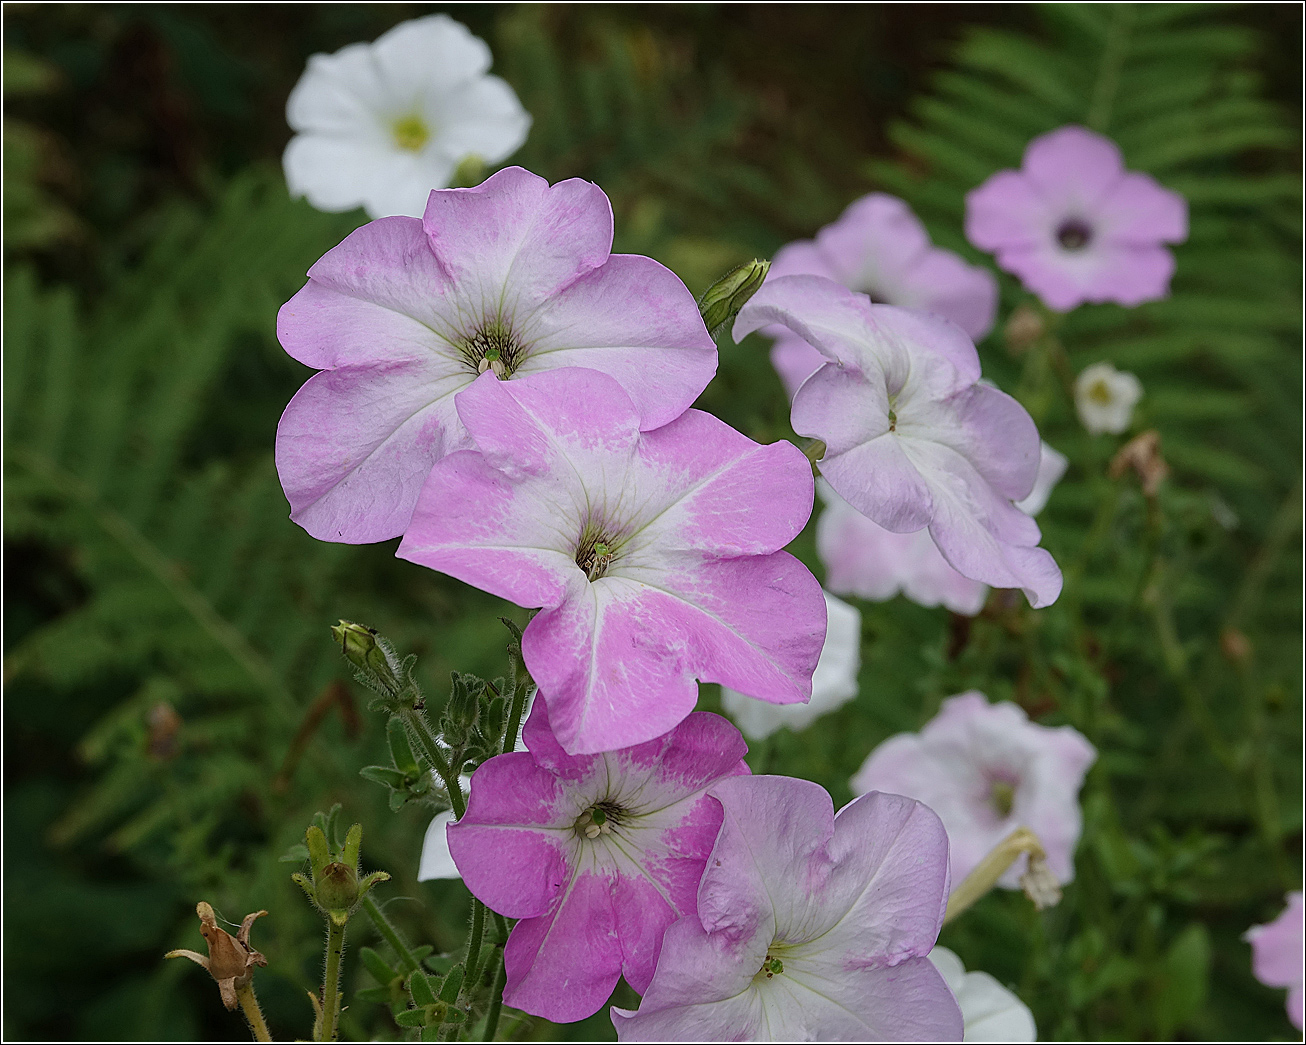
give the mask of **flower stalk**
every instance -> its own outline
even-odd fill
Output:
[[[949,899],[943,921],[945,925],[954,920],[992,889],[1007,870],[1021,855],[1027,854],[1028,868],[1021,878],[1021,884],[1026,894],[1039,910],[1055,905],[1062,896],[1056,879],[1047,867],[1046,854],[1038,837],[1029,828],[1021,827],[1016,829],[991,850],[952,893]]]

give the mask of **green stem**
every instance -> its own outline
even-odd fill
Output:
[[[519,687],[515,692],[511,703],[509,720],[506,732],[503,740],[502,751],[507,754],[515,749],[522,717],[529,694],[530,685],[526,684]]]
[[[473,897],[472,906],[472,920],[465,965],[465,985],[474,986],[476,982],[477,968],[484,932],[486,906]]]
[[[491,992],[490,1006],[487,1015],[482,1035],[482,1040],[492,1043],[496,1034],[502,1008],[502,999],[506,978],[506,968],[503,962],[501,952],[499,958],[498,968]]]
[[[441,779],[449,796],[456,819],[461,819],[467,808],[460,783],[439,748],[438,743],[420,713],[412,708],[404,708],[399,712],[401,719],[422,754],[426,756],[429,765]]]
[[[337,1034],[337,1020],[341,1000],[339,990],[346,926],[328,918],[328,933],[323,996],[322,1029],[320,1041],[335,1041]]]
[[[373,897],[369,894],[364,897],[362,904],[363,909],[371,919],[378,931],[396,953],[406,972],[410,973],[419,969],[419,962],[395,927],[389,921]]]
[[[251,978],[250,983],[236,989],[236,995],[255,1040],[262,1042],[268,1042],[272,1040],[254,991]]]

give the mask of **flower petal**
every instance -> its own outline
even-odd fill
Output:
[[[452,810],[446,810],[433,818],[425,834],[419,862],[418,881],[462,878],[450,852],[446,831],[453,820]]]
[[[1184,196],[1160,185],[1150,175],[1131,171],[1122,176],[1108,195],[1100,203],[1098,220],[1101,234],[1114,242],[1143,247],[1154,246],[1160,242],[1180,243],[1188,237],[1188,208]]]
[[[489,47],[460,23],[443,14],[436,14],[400,23],[376,39],[371,46],[371,52],[381,79],[397,104],[403,105],[427,92],[447,92],[456,85],[484,74],[492,64]]]
[[[1023,173],[1043,196],[1069,212],[1092,209],[1116,186],[1124,171],[1120,150],[1111,139],[1080,126],[1069,125],[1034,139],[1025,150],[1022,165]]]

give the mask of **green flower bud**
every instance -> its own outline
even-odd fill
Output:
[[[326,865],[315,883],[317,898],[320,905],[328,910],[348,910],[357,901],[359,893],[359,883],[356,869],[342,862],[333,862]]]
[[[330,629],[345,656],[356,668],[377,676],[398,690],[399,684],[394,667],[376,630],[359,624],[342,620]]]
[[[761,286],[769,270],[770,260],[755,260],[737,267],[711,285],[699,301],[699,310],[710,333],[714,336],[735,318],[744,305]]]

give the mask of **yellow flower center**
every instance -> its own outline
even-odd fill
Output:
[[[430,132],[425,122],[418,116],[414,114],[399,119],[393,124],[392,131],[395,143],[399,148],[415,152],[420,151],[430,139]]]
[[[1088,398],[1094,402],[1101,405],[1107,405],[1111,403],[1113,398],[1110,388],[1105,380],[1099,379],[1091,384],[1087,391]]]
[[[1010,815],[1015,797],[1015,788],[1009,781],[995,780],[991,786],[990,798],[995,809],[999,815],[1005,818]]]

